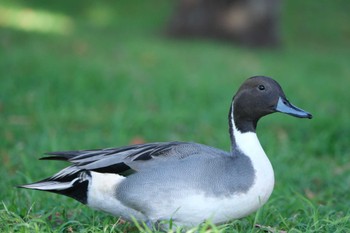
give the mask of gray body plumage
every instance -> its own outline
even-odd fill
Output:
[[[234,156],[228,152],[204,145],[195,143],[179,142],[165,142],[163,143],[153,143],[130,146],[123,148],[108,149],[91,151],[54,152],[50,153],[57,156],[64,155],[73,165],[55,175],[63,176],[85,170],[96,171],[104,170],[111,173],[123,174],[128,172],[132,174],[118,186],[117,196],[126,203],[130,202],[129,195],[133,193],[156,199],[156,197],[161,198],[159,193],[152,195],[147,192],[151,192],[153,186],[167,190],[172,190],[178,193],[182,190],[187,189],[203,190],[208,195],[228,195],[247,191],[254,181],[254,169],[249,158],[238,151],[234,151]],[[116,170],[117,167],[121,167],[120,171]],[[206,176],[210,172],[211,176]],[[234,171],[231,167],[235,167]],[[54,157],[47,157],[51,159]]]
[[[156,201],[160,202],[164,200],[171,202],[173,198],[178,198],[190,192],[202,192],[208,196],[223,197],[238,193],[245,193],[254,182],[254,169],[250,160],[247,156],[242,155],[238,156],[231,156],[229,153],[199,144],[192,144],[184,143],[176,146],[164,156],[176,157],[179,160],[175,163],[168,160],[162,162],[161,166],[157,165],[150,169],[146,169],[131,175],[119,185],[116,194],[118,199],[127,205],[137,209],[142,209],[150,203]],[[192,151],[186,157],[180,156],[189,151]],[[232,167],[238,168],[232,171]]]

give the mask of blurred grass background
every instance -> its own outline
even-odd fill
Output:
[[[229,225],[227,232],[254,230],[253,222],[292,232],[350,232],[349,190],[350,186],[350,150],[349,146],[350,128],[349,118],[350,82],[350,2],[345,0],[333,1],[284,1],[282,11],[282,47],[274,50],[241,48],[231,44],[208,40],[176,40],[163,37],[162,31],[172,11],[174,2],[157,0],[147,1],[59,1],[51,2],[15,0],[0,0],[0,197],[0,223],[2,232],[96,232],[125,231],[123,224],[115,226],[116,218],[91,210],[67,198],[47,193],[15,189],[16,185],[34,181],[51,175],[66,164],[38,161],[44,152],[122,146],[141,139],[147,142],[158,141],[194,141],[229,150],[229,139],[227,131],[227,114],[232,95],[247,77],[260,74],[272,77],[279,81],[292,103],[312,113],[314,120],[302,120],[279,114],[268,116],[261,121],[258,128],[259,138],[274,167],[276,179],[275,190],[270,200],[259,213]]]

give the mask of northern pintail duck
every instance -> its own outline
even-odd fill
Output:
[[[243,83],[233,98],[228,115],[231,144],[231,152],[192,142],[159,142],[96,150],[85,150],[48,153],[50,157],[40,158],[44,160],[59,160],[68,161],[72,164],[51,177],[35,183],[19,186],[25,188],[47,191],[65,195],[75,199],[95,209],[104,211],[127,220],[136,220],[154,223],[171,219],[176,225],[187,226],[197,225],[208,219],[217,224],[246,216],[260,208],[268,199],[272,192],[274,185],[274,173],[270,162],[259,142],[256,133],[257,122],[261,117],[276,112],[280,112],[301,118],[312,118],[311,114],[291,104],[287,99],[280,85],[273,79],[261,76],[256,76],[248,79]]]

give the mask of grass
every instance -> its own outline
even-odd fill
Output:
[[[350,56],[349,29],[348,25],[350,5],[348,1],[284,1],[282,25],[283,47],[275,50],[253,50],[210,41],[190,40],[177,41],[164,38],[160,33],[172,8],[171,1],[119,1],[115,3],[75,1],[49,2],[16,0],[0,2],[0,106],[0,201],[0,232],[141,232],[143,227],[121,222],[116,218],[87,208],[70,199],[52,194],[16,189],[16,185],[34,181],[51,175],[66,164],[36,161],[46,151],[98,148],[126,145],[139,138],[146,141],[195,141],[229,150],[226,117],[230,101],[239,84],[250,75],[262,74],[276,78],[281,84],[290,100],[298,106],[313,113],[314,120],[301,120],[279,114],[270,115],[261,121],[258,128],[260,139],[274,167],[276,179],[275,189],[268,203],[256,213],[245,218],[220,226],[204,224],[197,232],[265,232],[254,227],[255,223],[281,231],[296,232],[350,232],[349,192],[350,182],[349,116]],[[21,24],[11,19],[11,13],[18,17],[25,13],[33,16]],[[61,23],[59,27],[45,25],[40,27],[40,22],[50,22],[51,18]]]

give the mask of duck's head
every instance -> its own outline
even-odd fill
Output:
[[[234,97],[233,102],[233,111],[234,119],[237,124],[239,121],[242,126],[236,125],[239,128],[244,127],[244,124],[252,123],[253,129],[254,130],[259,119],[264,116],[275,112],[279,112],[302,118],[312,118],[311,114],[291,104],[287,99],[280,85],[276,81],[271,78],[262,76],[255,76],[246,80],[241,86]],[[251,129],[247,129],[245,130],[251,131]]]

